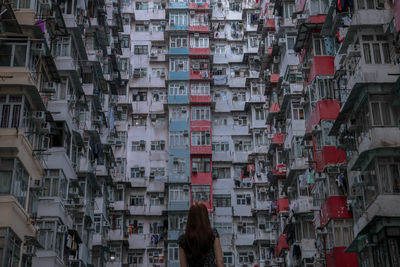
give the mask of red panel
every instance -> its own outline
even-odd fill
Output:
[[[309,22],[312,23],[318,24],[319,23],[324,23],[326,18],[326,15],[310,15],[309,18]]]
[[[210,31],[210,27],[207,25],[201,25],[197,26],[189,26],[189,31],[202,32],[208,32]]]
[[[289,203],[288,198],[279,198],[277,202],[278,211],[279,213],[282,212],[289,211]]]
[[[306,133],[310,133],[311,129],[311,125],[315,125],[319,124],[321,120],[335,120],[337,117],[339,113],[340,109],[340,105],[338,100],[321,100],[317,102],[316,106],[311,115],[310,121],[308,125],[307,124]]]
[[[190,79],[194,79],[207,80],[211,78],[209,70],[191,70],[190,73]]]
[[[212,154],[212,147],[211,145],[207,146],[193,146],[193,144],[190,148],[190,153],[193,154]]]
[[[212,174],[210,173],[192,173],[191,179],[191,183],[197,185],[211,185],[212,183]]]
[[[275,31],[275,20],[273,19],[267,19],[266,22],[265,27],[269,28],[269,30]]]
[[[279,144],[283,145],[284,143],[284,135],[281,133],[275,133],[271,141],[274,144]]]
[[[396,32],[399,32],[400,30],[400,1],[398,0],[395,3],[394,11],[395,23],[396,28]]]
[[[193,103],[211,103],[211,96],[207,95],[190,95],[190,102]]]
[[[310,70],[307,81],[307,85],[308,85],[314,80],[317,75],[333,75],[334,73],[334,56],[314,56],[312,64],[310,68]]]
[[[347,247],[334,247],[331,252],[326,255],[326,259],[327,267],[338,267],[336,266],[345,267],[355,267],[359,266],[358,263],[357,253],[347,253],[344,251]]]
[[[344,163],[346,160],[346,155],[344,151],[336,148],[335,146],[325,146],[320,150],[316,150],[314,149],[315,169],[318,172],[322,172],[327,165],[331,164],[335,164]],[[315,141],[314,142],[314,146],[315,148]],[[315,136],[314,139],[315,140]]]
[[[276,113],[280,111],[279,103],[273,103],[270,108],[269,111],[271,113]]]
[[[191,131],[200,131],[211,130],[211,121],[207,120],[209,121],[190,121]]]
[[[280,76],[280,74],[271,74],[270,77],[270,82],[276,84],[278,83]]]
[[[320,215],[321,226],[323,227],[327,225],[331,219],[347,219],[352,218],[352,213],[348,211],[346,204],[347,197],[343,196],[329,196],[325,203],[322,205],[321,210],[321,217]]]
[[[275,257],[280,257],[281,253],[283,249],[289,249],[290,247],[286,242],[286,234],[281,234],[278,238],[276,247],[275,248]]]
[[[197,5],[196,3],[189,3],[189,9],[207,9],[209,8],[209,4],[207,3],[201,3],[201,5]]]
[[[208,48],[189,48],[189,54],[194,55],[210,55],[210,49]]]
[[[286,165],[282,164],[280,165],[276,165],[273,170],[273,175],[278,176],[283,176],[281,177],[277,177],[282,179],[286,178]]]

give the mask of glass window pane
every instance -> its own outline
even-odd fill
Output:
[[[374,63],[376,64],[380,64],[382,63],[380,51],[380,47],[379,44],[375,43],[374,45],[373,43],[373,49],[374,59]]]
[[[366,64],[371,64],[371,58],[369,44],[363,44],[364,59]]]
[[[14,58],[13,66],[16,67],[21,67],[25,66],[26,56],[26,49],[27,51],[26,45],[15,45]]]
[[[11,190],[12,176],[12,172],[10,171],[0,171],[0,194],[9,194]]]
[[[10,45],[2,44],[4,45],[0,45],[0,66],[10,66],[11,62],[11,58],[12,46]]]

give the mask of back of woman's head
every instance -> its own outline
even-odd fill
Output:
[[[208,211],[205,205],[200,203],[196,203],[191,206],[189,211],[185,233],[185,238],[187,249],[186,253],[189,258],[196,258],[204,256],[209,252],[212,247],[213,243],[212,236],[212,231],[208,215]]]

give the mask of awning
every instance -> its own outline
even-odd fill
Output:
[[[13,33],[22,34],[22,31],[20,26],[13,12],[13,7],[9,4],[2,4],[1,2],[0,7],[1,18],[0,23],[0,31],[2,34],[7,33]]]
[[[49,55],[45,56],[42,56],[42,59],[45,64],[44,65],[45,70],[51,81],[59,83],[60,81],[61,80],[53,57]]]
[[[73,38],[75,45],[77,51],[79,55],[79,59],[82,60],[88,60],[87,54],[86,52],[85,45],[82,38],[82,34],[80,28],[76,27],[74,28],[70,28],[71,34]]]
[[[308,38],[308,36],[312,28],[313,29],[319,28],[323,25],[320,23],[305,23],[301,24],[298,30],[298,32],[294,49],[296,53],[297,52],[300,52],[304,46]]]

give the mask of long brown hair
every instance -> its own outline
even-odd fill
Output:
[[[186,245],[185,253],[186,253],[188,258],[198,258],[204,256],[209,252],[213,245],[212,234],[212,230],[208,215],[208,211],[205,205],[201,203],[196,203],[191,206],[189,211],[185,233],[184,237]]]

